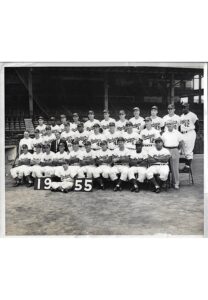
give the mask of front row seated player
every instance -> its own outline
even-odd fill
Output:
[[[161,191],[161,187],[164,187],[166,181],[167,181],[169,173],[169,165],[168,163],[171,156],[169,150],[163,147],[163,140],[159,136],[155,141],[155,147],[152,148],[148,153],[148,162],[150,166],[147,170],[146,173],[147,179],[151,181],[153,183],[155,192],[158,193]]]
[[[71,171],[68,164],[67,160],[63,160],[63,165],[58,168],[55,169],[55,176],[59,177],[60,178],[60,182],[56,182],[56,181],[51,182],[51,191],[60,191],[66,193],[70,191],[73,188],[74,184],[74,178],[71,177]]]

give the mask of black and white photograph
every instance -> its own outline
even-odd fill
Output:
[[[158,63],[119,65],[97,63],[93,65],[56,66],[44,64],[25,66],[5,67],[5,179],[6,235],[12,235],[203,235],[203,200],[204,114],[204,76],[203,63]]]

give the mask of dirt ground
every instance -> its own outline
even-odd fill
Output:
[[[9,235],[155,235],[159,234],[164,235],[203,235],[203,155],[195,155],[193,163],[193,171],[195,183],[193,186],[188,184],[188,174],[181,174],[181,187],[180,191],[170,189],[159,194],[156,194],[150,191],[142,191],[138,194],[126,190],[116,193],[111,190],[99,191],[95,190],[89,193],[79,192],[72,192],[67,194],[59,193],[53,193],[49,191],[34,191],[33,188],[28,188],[21,186],[16,188],[12,187],[12,181],[10,176],[6,176],[6,234]]]

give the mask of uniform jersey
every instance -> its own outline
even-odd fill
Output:
[[[128,120],[126,119],[123,121],[120,120],[116,122],[116,129],[119,131],[125,131],[126,127],[126,124]]]
[[[71,130],[68,132],[64,131],[62,132],[60,137],[62,138],[60,139],[64,139],[68,141],[74,139],[74,132],[71,131]]]
[[[148,157],[147,151],[143,148],[141,152],[139,153],[138,154],[135,150],[135,152],[131,152],[130,158],[133,159],[147,159]]]
[[[51,124],[51,129],[53,133],[61,131],[60,130],[60,126],[56,124],[57,125],[52,126]]]
[[[32,160],[34,164],[40,164],[42,157],[43,153],[42,152],[38,153],[34,152],[32,155],[31,161]]]
[[[80,160],[83,160],[81,161],[91,159],[93,159],[93,161],[96,157],[96,155],[95,151],[92,150],[88,152],[85,150],[81,152],[79,156]]]
[[[154,143],[154,140],[158,137],[160,136],[159,131],[152,127],[149,131],[147,128],[146,128],[141,131],[140,135],[140,139],[144,140],[143,141],[143,145],[146,146],[150,145],[151,147]]]
[[[47,144],[48,142],[50,145],[53,140],[56,140],[56,136],[52,133],[51,135],[45,135],[43,138],[44,145],[45,144]]]
[[[111,156],[112,158],[112,151],[108,149],[105,151],[104,152],[101,148],[100,150],[96,151],[96,158],[101,159],[101,161],[104,160],[106,160],[110,158]],[[103,164],[105,164],[104,162]]]
[[[20,149],[22,149],[22,147],[25,143],[28,147],[28,150],[32,150],[32,140],[34,139],[28,138],[23,138],[22,140],[21,138],[19,145]]]
[[[175,114],[173,116],[169,116],[168,114],[163,117],[163,118],[165,129],[166,131],[167,129],[167,125],[168,121],[172,120],[170,121],[172,121],[174,125],[174,129],[178,130],[178,128],[180,125],[180,116],[179,116]]]
[[[37,139],[38,138],[33,138],[32,141],[32,148],[35,150],[37,144],[39,144],[43,145],[44,141],[43,143],[43,139],[44,138],[40,137]]]
[[[64,182],[62,181],[72,182],[74,181],[72,177],[71,176],[71,171],[69,167],[66,171],[63,167],[63,166],[59,168],[57,168],[56,172],[55,170],[55,175],[59,177],[60,177],[61,181]]]
[[[84,142],[88,140],[89,134],[90,134],[89,131],[85,131],[84,129],[84,131],[80,133],[81,132],[77,131],[74,133],[74,139],[78,141],[79,142],[79,146],[82,147],[84,147]]]
[[[162,127],[164,126],[164,122],[162,118],[158,117],[154,118],[151,117],[152,121],[152,127],[159,131],[160,132]]]
[[[64,131],[65,129],[65,125],[63,124],[62,123],[59,127],[60,131]],[[70,124],[70,129],[71,127],[71,122]]]
[[[114,122],[116,125],[116,123],[115,119],[111,118],[110,117],[107,121],[104,119],[100,122],[101,128],[102,128],[104,133],[109,129],[109,124],[110,122]]]
[[[167,147],[178,147],[179,143],[183,140],[183,135],[177,130],[173,129],[173,131],[169,132],[171,131],[166,130],[162,135],[162,139],[164,143],[164,146]]]
[[[120,150],[119,148],[115,148],[117,149],[113,150],[112,154],[113,158],[129,158],[131,154],[130,150],[126,148],[123,149],[125,150]],[[117,165],[128,165],[128,163],[127,163],[126,163],[117,162],[113,164]]]
[[[182,114],[180,118],[180,120],[181,132],[185,132],[187,131],[194,130],[195,128],[195,123],[198,119],[197,115],[194,113],[190,112],[186,114]]]
[[[54,160],[59,161],[59,160],[63,160],[67,159],[67,153],[65,150],[62,154],[59,150],[59,152],[55,153],[54,158]]]
[[[70,129],[72,132],[76,132],[77,130],[77,124],[75,123],[71,123]]]
[[[41,160],[41,162],[47,163],[49,161],[53,161],[55,157],[55,153],[51,151],[50,150],[49,154],[45,153],[47,152],[43,153]]]
[[[124,132],[123,135],[122,135],[125,140],[125,147],[129,149],[136,149],[136,145],[135,147],[136,141],[138,141],[140,136],[139,135],[137,132],[133,131],[132,133]]]
[[[139,118],[135,118],[135,117],[132,118],[128,121],[132,122],[133,126],[133,128],[139,130],[137,131],[141,131],[143,128],[145,124],[144,119],[143,117],[139,116]]]
[[[32,159],[32,155],[29,151],[27,154],[22,153],[19,157],[18,160],[19,161],[23,163],[25,159],[26,160],[31,160]]]
[[[157,150],[156,147],[152,147],[149,152],[149,156],[152,157],[156,157],[158,159],[162,156],[170,155],[170,154],[169,150],[163,147],[161,150]],[[154,165],[160,165],[161,163],[164,164],[168,164],[168,162],[164,163],[165,162],[154,162]]]
[[[39,125],[34,129],[38,129],[42,135],[43,134],[45,133],[46,126],[44,123],[43,125]]]
[[[79,159],[80,160],[82,156],[82,152],[84,151],[78,150],[76,151],[72,150],[67,156],[67,158],[68,160],[73,159],[71,160],[75,159]],[[79,165],[79,161],[75,162],[70,163],[70,165],[75,165],[73,166],[78,165]]]
[[[96,119],[95,119],[92,121],[89,120],[84,123],[84,129],[88,131],[92,131],[93,129],[94,124],[99,124],[100,126],[100,121]]]
[[[114,131],[116,132],[112,133],[109,131],[108,130],[105,134],[105,138],[108,144],[108,148],[111,150],[115,150],[113,149],[117,148],[117,140],[121,135],[122,134],[118,131]]]
[[[100,134],[96,134],[93,132],[92,134],[91,132],[88,139],[91,143],[91,147],[93,150],[97,150],[100,149],[100,142],[104,140],[105,138],[105,136],[104,135],[99,133]]]

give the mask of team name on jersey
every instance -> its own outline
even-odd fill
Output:
[[[156,134],[150,134],[146,135],[142,135],[142,139],[145,140],[151,139],[150,140],[150,141],[154,141],[155,135]]]

